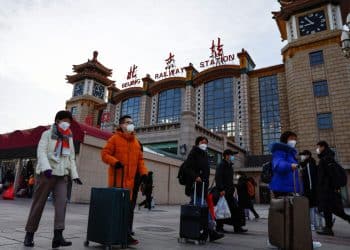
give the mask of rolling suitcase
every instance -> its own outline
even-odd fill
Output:
[[[268,220],[268,228],[269,242],[273,245],[282,249],[289,250],[309,250],[313,249],[312,235],[311,231],[309,213],[309,203],[306,197],[299,196],[296,192],[296,187],[295,174],[293,174],[294,190],[293,196],[287,196],[279,198],[272,198],[270,204]]]
[[[185,243],[189,240],[193,240],[197,244],[204,244],[208,237],[208,212],[209,214],[208,206],[204,204],[204,189],[205,183],[202,183],[202,191],[201,204],[196,205],[196,182],[194,188],[194,200],[193,204],[187,204],[181,206],[180,222],[180,235],[179,242],[185,242]]]
[[[121,245],[122,248],[127,248],[128,230],[128,224],[130,204],[130,195],[128,189],[120,188],[91,188],[91,194],[87,233],[87,237],[85,242],[85,246],[89,246],[89,241],[96,242],[106,246],[106,249],[112,249],[112,245]],[[115,170],[114,181],[114,186],[116,186],[116,172]],[[123,186],[123,180],[124,172],[122,169],[122,181],[121,186]]]

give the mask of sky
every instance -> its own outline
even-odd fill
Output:
[[[0,0],[0,133],[4,133],[53,123],[54,116],[57,111],[65,108],[65,102],[72,97],[72,85],[67,83],[65,79],[66,75],[72,74],[72,65],[83,63],[92,58],[93,50],[99,51],[98,60],[107,67],[113,69],[112,80],[116,81],[118,88],[125,81],[127,73],[133,64],[138,66],[137,77],[141,78],[148,74],[153,75],[164,71],[165,60],[171,51],[175,56],[176,66],[183,67],[191,63],[200,71],[199,62],[209,59],[211,42],[220,36],[224,54],[237,54],[243,48],[248,51],[256,64],[256,69],[282,63],[281,50],[283,46],[277,26],[272,17],[271,11],[279,10],[279,5],[277,0],[111,0]]]

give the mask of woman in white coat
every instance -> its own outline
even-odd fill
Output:
[[[56,248],[62,246],[69,246],[73,243],[64,240],[62,233],[65,228],[65,220],[67,197],[67,182],[69,177],[77,184],[82,184],[77,172],[75,160],[75,154],[72,131],[69,128],[72,121],[72,114],[68,111],[59,111],[55,117],[55,123],[46,131],[42,134],[37,151],[37,157],[38,163],[36,168],[36,172],[38,176],[37,184],[32,203],[27,223],[25,228],[26,232],[24,243],[25,247],[34,247],[34,233],[37,231],[42,214],[44,208],[49,194],[52,190],[54,197],[55,216],[54,221],[54,237],[52,243],[52,248]]]

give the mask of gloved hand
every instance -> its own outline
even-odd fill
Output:
[[[124,166],[119,160],[115,165],[116,170],[117,169],[124,168]]]
[[[82,180],[81,182],[80,178],[77,178],[73,179],[74,183],[79,185],[83,185]]]
[[[52,176],[52,171],[53,170],[49,169],[44,171],[44,175],[48,178],[51,178]]]

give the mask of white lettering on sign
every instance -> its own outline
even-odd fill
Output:
[[[177,75],[181,74],[185,72],[185,69],[176,67],[175,62],[175,58],[174,60],[175,55],[170,52],[169,55],[170,56],[166,59],[165,60],[166,64],[165,71],[154,75],[154,79],[157,80],[164,78],[173,77]]]
[[[212,44],[210,48],[211,54],[208,60],[200,62],[200,66],[201,68],[218,66],[226,63],[234,61],[235,57],[235,55],[234,54],[226,56],[223,51],[223,44],[221,44],[221,40],[222,39],[218,38],[217,43],[216,45],[213,39],[212,42]]]
[[[138,66],[134,65],[132,67],[131,65],[129,72],[127,74],[127,79],[128,81],[122,84],[122,89],[135,86],[141,84],[141,80],[139,79],[137,79],[137,70]]]

